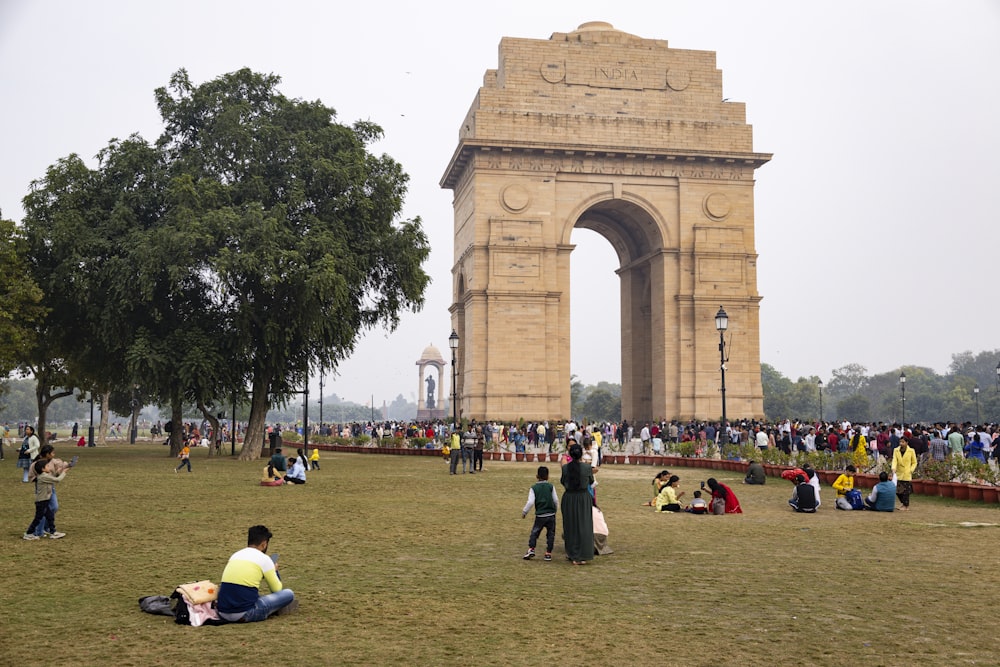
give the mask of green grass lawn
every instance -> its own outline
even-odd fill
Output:
[[[938,665],[1000,663],[992,613],[999,589],[1000,509],[978,504],[914,496],[910,513],[835,512],[832,490],[825,486],[817,515],[796,515],[786,507],[791,484],[771,478],[765,487],[744,487],[733,472],[679,469],[681,488],[689,493],[710,474],[734,486],[746,513],[736,516],[664,515],[640,506],[650,495],[653,468],[608,465],[599,474],[598,498],[609,522],[611,554],[580,568],[567,564],[558,538],[554,562],[522,561],[531,520],[519,517],[537,464],[487,461],[484,474],[450,476],[440,458],[322,453],[322,471],[311,472],[305,487],[258,487],[262,465],[192,453],[193,474],[171,472],[176,464],[159,444],[80,449],[56,443],[62,459],[78,453],[82,460],[59,487],[61,540],[22,541],[33,511],[31,487],[21,482],[11,457],[0,464],[0,487],[5,511],[0,519],[0,559],[7,581],[0,595],[0,662],[21,666],[49,664],[174,665],[316,664],[513,665],[585,663],[595,665]],[[283,580],[301,599],[299,612],[262,623],[193,628],[138,611],[139,596],[170,593],[179,583],[206,578],[218,581],[229,554],[244,546],[247,527],[258,522],[272,529],[271,552],[279,552]],[[966,528],[963,522],[992,524]]]

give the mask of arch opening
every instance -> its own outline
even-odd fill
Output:
[[[571,338],[571,359],[575,362],[579,357],[574,351],[576,345],[599,346],[601,359],[609,359],[617,348],[622,392],[622,417],[631,423],[666,417],[655,413],[657,404],[663,411],[664,387],[654,387],[654,377],[661,376],[653,370],[665,366],[664,351],[655,347],[654,342],[658,337],[655,322],[662,322],[664,317],[662,300],[654,300],[654,283],[662,283],[662,252],[665,236],[654,218],[639,206],[627,201],[617,199],[597,203],[583,211],[573,225],[571,232],[580,229],[593,232],[608,242],[617,258],[618,298],[617,327],[602,316],[599,328],[584,316],[579,326],[573,326],[571,332],[586,340],[575,344]],[[576,264],[591,259],[576,256],[577,248],[574,244],[570,262],[571,268],[570,293],[572,322],[580,321],[575,313],[579,299],[573,295],[574,274],[586,273],[578,278],[586,284],[587,300],[596,294],[604,294],[595,283],[601,274],[600,267],[587,267],[581,272]],[[611,341],[617,328],[619,335],[615,343]]]

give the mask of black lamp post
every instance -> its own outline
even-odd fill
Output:
[[[320,394],[318,404],[319,402],[319,413],[320,431],[320,435],[325,435],[324,431],[323,420],[323,401],[324,379],[324,375],[321,369],[319,381]]]
[[[130,444],[135,444],[137,439],[138,398],[137,397],[138,385],[134,385],[133,388],[131,402],[132,413],[130,431]]]
[[[977,413],[977,421],[976,419],[977,428],[980,423],[980,407],[979,398],[980,388],[977,383],[974,387],[973,392],[975,397]]]
[[[235,456],[235,448],[237,436],[237,417],[236,410],[237,394],[234,390],[232,409],[231,434],[231,456]]]
[[[94,415],[94,401],[93,392],[91,389],[90,396],[90,421],[88,429],[88,447],[94,447],[96,446],[94,438],[94,427],[93,423]]]
[[[309,424],[308,417],[308,398],[309,394],[308,385],[309,378],[307,373],[305,378],[303,394],[303,446],[304,444],[303,452],[308,452],[308,447]]]
[[[1000,393],[1000,363],[999,361],[996,368],[997,384],[997,392]]]
[[[899,381],[901,393],[901,425],[905,427],[905,385],[906,379],[905,372],[901,372],[899,377]]]
[[[722,422],[721,427],[724,431],[727,423],[726,412],[726,386],[725,382],[726,360],[724,335],[728,327],[728,316],[721,305],[715,317],[715,325],[720,337],[719,347],[720,355],[721,387],[722,409]]]
[[[453,429],[457,428],[457,396],[456,353],[459,343],[459,337],[456,331],[453,329],[448,339],[448,343],[451,350],[452,380],[452,396],[453,418]],[[998,377],[1000,377],[1000,366],[998,366]]]
[[[822,425],[823,419],[823,402],[822,404],[823,397],[822,393],[823,387],[823,382],[821,379],[817,381],[819,393],[819,420]]]

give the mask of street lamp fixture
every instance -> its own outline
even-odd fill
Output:
[[[975,397],[977,413],[977,421],[976,419],[977,427],[980,423],[980,407],[979,398],[980,388],[978,382],[974,387],[973,392]]]
[[[905,372],[901,372],[899,377],[899,381],[901,393],[901,425],[905,427],[905,385],[906,379]]]
[[[728,315],[721,305],[715,317],[715,325],[720,337],[719,341],[721,384],[722,412],[722,422],[721,427],[724,431],[727,423],[726,412],[726,392],[725,375],[727,358],[725,352],[725,344],[724,335],[728,327]]]
[[[451,350],[452,380],[452,396],[453,418],[453,429],[457,427],[457,409],[456,352],[459,345],[459,337],[456,331],[453,329],[448,339],[448,343]]]
[[[823,394],[822,396],[823,386],[823,382],[820,378],[817,383],[819,392],[819,420],[822,425],[823,419],[823,406],[822,402]]]

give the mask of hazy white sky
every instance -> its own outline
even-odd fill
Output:
[[[726,98],[746,103],[756,151],[775,155],[756,175],[756,242],[761,310],[761,359],[791,378],[816,374],[828,381],[832,369],[859,362],[875,373],[914,363],[945,372],[954,351],[999,349],[996,293],[999,233],[994,202],[1000,187],[1000,2],[993,0],[936,1],[672,1],[510,0],[502,3],[369,1],[361,3],[177,0],[160,4],[119,0],[0,0],[0,211],[18,221],[28,184],[59,158],[74,152],[89,160],[110,139],[136,132],[153,141],[161,130],[152,92],[183,66],[198,83],[244,66],[281,75],[287,96],[321,100],[336,109],[341,123],[367,118],[381,124],[387,136],[375,149],[397,158],[412,178],[404,215],[422,217],[434,250],[426,267],[433,280],[422,313],[405,316],[397,332],[371,331],[324,390],[361,403],[390,401],[400,393],[414,401],[418,386],[415,362],[430,342],[448,358],[450,271],[453,260],[451,192],[437,186],[457,143],[458,128],[488,69],[497,68],[497,47],[502,36],[544,39],[596,19],[642,37],[667,40],[672,48],[716,51]],[[573,372],[587,383],[620,380],[617,279],[612,248],[601,236],[579,229],[573,275]]]

